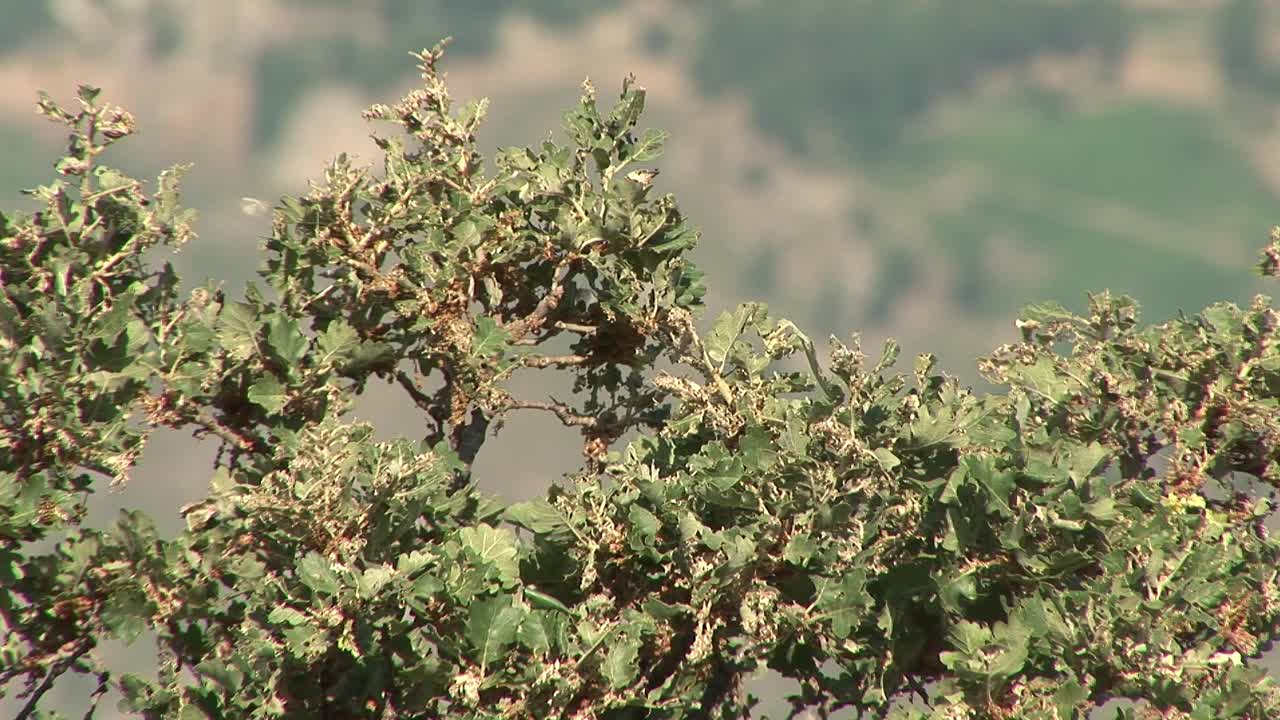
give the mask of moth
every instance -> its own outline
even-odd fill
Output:
[[[272,208],[269,204],[262,200],[250,197],[240,197],[240,208],[242,213],[249,216],[254,217],[265,214]]]
[[[627,178],[645,187],[649,187],[660,172],[656,169],[638,169],[632,171],[627,174]]]

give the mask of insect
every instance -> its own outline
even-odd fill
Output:
[[[639,169],[631,171],[627,174],[627,178],[647,188],[658,175],[659,171],[655,169]]]
[[[272,208],[269,204],[262,200],[250,197],[240,197],[240,208],[242,213],[249,216],[254,217],[265,214]]]

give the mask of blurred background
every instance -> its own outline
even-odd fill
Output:
[[[540,142],[576,100],[582,79],[591,78],[608,104],[629,72],[650,90],[645,124],[673,131],[658,186],[674,193],[705,235],[696,257],[708,274],[710,319],[739,301],[759,298],[818,338],[861,332],[872,355],[883,338],[897,336],[907,353],[936,351],[945,368],[976,384],[975,357],[1015,338],[1013,318],[1023,304],[1050,299],[1083,311],[1089,289],[1134,294],[1152,323],[1221,299],[1242,303],[1264,288],[1250,270],[1271,225],[1280,222],[1280,1],[1253,0],[533,0],[0,0],[0,208],[28,209],[18,190],[49,181],[64,135],[33,112],[37,89],[71,103],[77,83],[91,83],[136,115],[142,131],[104,161],[145,179],[174,163],[191,161],[185,202],[200,211],[199,238],[176,259],[188,286],[219,277],[234,294],[253,276],[269,217],[242,213],[240,198],[303,193],[333,155],[344,150],[369,163],[379,159],[359,112],[373,102],[392,102],[418,82],[410,52],[454,36],[444,65],[456,99],[488,96],[493,104],[481,140],[485,148]],[[97,498],[93,522],[106,524],[120,507],[141,506],[154,513],[161,528],[178,529],[177,505],[204,494],[214,450],[175,432],[158,435],[129,487]],[[482,487],[512,498],[532,497],[578,463],[575,436],[536,417],[513,422],[475,468]],[[421,421],[388,389],[375,389],[359,409],[384,435],[421,435]]]

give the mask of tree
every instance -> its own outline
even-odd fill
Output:
[[[1133,300],[1098,294],[1083,317],[1049,304],[1029,308],[1019,320],[1023,341],[996,349],[979,367],[1004,393],[979,395],[938,371],[927,354],[904,376],[891,342],[877,362],[834,338],[826,355],[794,325],[748,303],[698,331],[702,276],[686,257],[698,235],[643,169],[660,154],[665,132],[637,130],[645,91],[629,79],[610,113],[599,111],[591,85],[564,123],[571,143],[503,150],[489,176],[473,143],[485,103],[454,109],[439,74],[440,47],[419,54],[424,84],[394,105],[370,107],[365,117],[397,125],[406,135],[374,137],[385,158],[379,174],[339,156],[307,196],[279,200],[261,274],[270,289],[249,288],[238,301],[211,285],[179,298],[177,275],[153,256],[192,237],[193,214],[178,205],[179,166],[161,175],[155,192],[99,162],[104,149],[135,131],[133,117],[81,86],[77,110],[41,96],[39,111],[73,130],[59,180],[31,192],[44,206],[33,214],[0,214],[0,400],[0,687],[16,686],[28,718],[60,674],[87,673],[99,682],[88,709],[112,686],[135,717],[439,718],[743,718],[754,704],[742,681],[766,666],[800,682],[794,707],[898,718],[1078,718],[1112,697],[1146,701],[1149,717],[1266,718],[1280,713],[1280,694],[1256,662],[1278,631],[1277,544],[1264,529],[1273,501],[1251,490],[1280,484],[1276,312],[1265,297],[1144,328]],[[105,532],[81,527],[88,495],[107,478],[125,483],[151,429],[188,428],[223,445],[208,497],[183,508],[187,530],[165,539],[141,512],[126,512]],[[478,491],[469,470],[485,442],[513,411],[541,412],[583,435],[583,468],[538,500],[511,504]],[[372,377],[394,381],[422,411],[427,437],[374,443],[369,426],[340,419]],[[113,672],[94,653],[105,639],[132,640],[154,634],[159,671],[149,676]],[[576,394],[569,401],[515,397],[507,383],[516,372],[572,373]],[[1280,267],[1280,228],[1259,266],[1270,275]]]

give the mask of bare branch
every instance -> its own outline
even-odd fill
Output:
[[[508,329],[511,334],[513,340],[517,341],[522,339],[531,332],[541,328],[545,323],[548,317],[557,307],[565,292],[565,283],[573,271],[574,258],[566,258],[559,266],[554,280],[551,287],[529,316],[512,324]]]
[[[598,326],[575,323],[563,321],[556,321],[551,325],[558,329],[582,334],[586,335],[593,334],[599,330]]]
[[[89,638],[81,638],[70,651],[67,656],[50,668],[39,686],[32,690],[31,697],[21,710],[15,715],[15,720],[26,720],[35,712],[41,699],[52,687],[55,680],[63,674],[81,657],[90,651],[94,644]]]
[[[571,355],[549,356],[526,356],[521,361],[524,366],[535,368],[543,368],[551,366],[563,367],[588,365],[591,361],[591,357],[573,354]]]
[[[396,378],[398,382],[406,391],[411,397],[417,406],[424,410],[430,410],[434,403],[430,397],[418,389],[414,380],[401,370],[397,370],[396,374]]]
[[[511,399],[507,405],[511,409],[528,409],[552,412],[567,426],[598,428],[604,425],[598,416],[585,415],[575,412],[570,406],[554,401],[528,401]]]
[[[200,412],[190,420],[199,427],[197,433],[203,431],[214,435],[226,443],[246,452],[258,450],[264,445],[259,439],[250,435],[242,435],[221,423],[210,415],[204,412]]]
[[[469,422],[454,427],[455,441],[455,450],[460,460],[468,466],[472,465],[485,439],[490,420],[481,408],[473,408]]]

